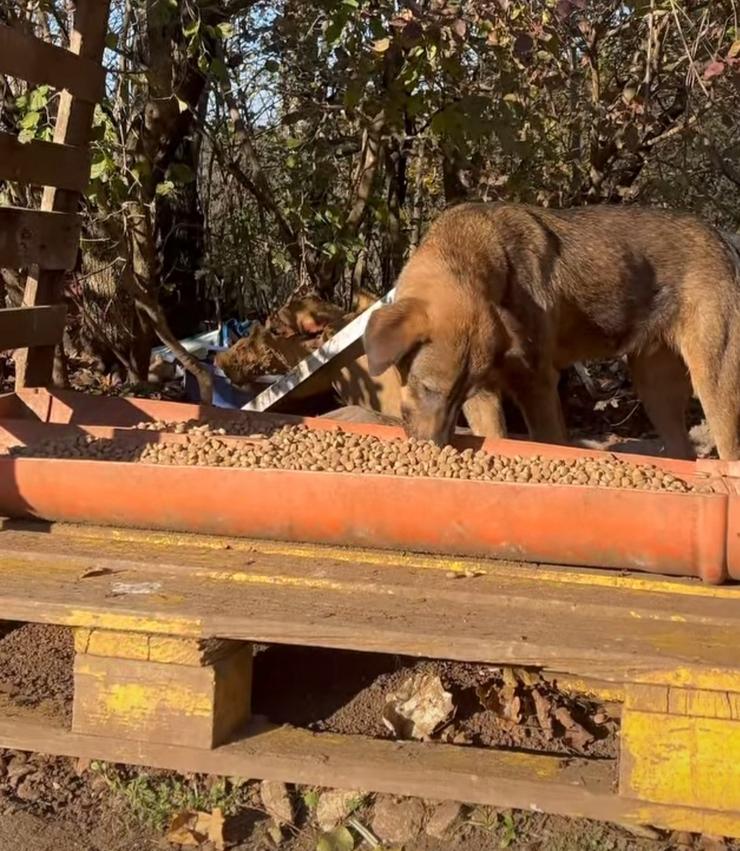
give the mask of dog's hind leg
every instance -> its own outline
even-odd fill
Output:
[[[664,443],[666,454],[670,457],[689,460],[696,458],[686,425],[686,410],[691,394],[691,385],[688,369],[680,356],[662,344],[656,348],[646,349],[629,354],[628,361],[635,388],[650,419]]]
[[[711,318],[705,316],[682,347],[693,385],[701,403],[721,460],[740,460],[740,335],[740,316],[733,318],[729,316]]]

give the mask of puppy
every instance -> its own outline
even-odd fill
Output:
[[[370,378],[368,360],[359,341],[327,363],[325,367],[300,384],[292,394],[291,399],[309,399],[334,391],[345,405],[358,405],[388,417],[400,419],[400,384],[395,373],[390,372],[378,378]],[[228,349],[215,355],[215,363],[237,387],[247,386],[258,376],[269,374],[283,374],[310,355],[320,340],[296,336],[280,337],[255,322],[247,336],[241,339]],[[354,317],[350,314],[331,325],[337,331]]]
[[[692,216],[650,209],[603,206],[554,211],[512,204],[464,204],[446,211],[434,223],[398,278],[396,302],[373,313],[364,340],[372,376],[396,366],[402,382],[402,414],[408,434],[442,444],[449,440],[462,407],[475,433],[493,437],[504,435],[500,393],[510,395],[521,410],[533,440],[564,443],[568,437],[557,392],[558,371],[575,362],[627,355],[636,389],[670,456],[693,458],[684,413],[694,384],[722,460],[739,458],[738,415],[740,408],[740,264],[730,242]]]
[[[301,298],[293,299],[283,306],[272,316],[268,319],[266,327],[275,335],[287,337],[295,335],[316,335],[320,333],[330,324],[341,320],[343,316],[342,309],[315,296],[306,296]]]

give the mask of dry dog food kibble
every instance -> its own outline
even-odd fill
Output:
[[[229,440],[214,432],[209,424],[183,427],[184,442],[135,443],[130,441],[95,438],[88,436],[15,449],[14,454],[26,456],[145,462],[154,464],[222,466],[243,468],[364,473],[504,482],[582,485],[687,493],[697,488],[666,471],[650,465],[638,465],[614,459],[579,458],[573,459],[492,455],[470,449],[461,451],[449,446],[440,448],[429,442],[398,439],[384,441],[373,436],[337,431],[314,430],[302,425],[283,426],[271,435]]]
[[[134,428],[141,431],[152,431],[181,434],[199,434],[253,436],[263,436],[272,434],[284,425],[279,422],[257,419],[253,420],[245,415],[238,419],[210,420],[193,420],[173,422],[158,420],[138,423]]]

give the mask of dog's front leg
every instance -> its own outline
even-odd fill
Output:
[[[463,412],[470,428],[474,435],[493,439],[506,438],[507,432],[501,393],[495,390],[480,390],[463,403]]]
[[[515,368],[506,375],[506,388],[521,410],[528,428],[530,439],[539,442],[567,444],[567,434],[564,417],[558,391],[558,372],[553,368],[534,371],[526,368]]]

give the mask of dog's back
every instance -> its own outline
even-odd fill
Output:
[[[672,338],[679,327],[691,322],[696,305],[716,305],[716,310],[725,311],[728,300],[740,306],[740,284],[734,288],[725,283],[737,278],[737,262],[730,242],[691,215],[633,207],[599,206],[556,211],[511,204],[463,204],[446,211],[432,226],[399,280],[399,290],[436,286],[429,269],[435,262],[443,271],[444,287],[452,285],[474,301],[484,299],[505,308],[534,309],[557,313],[564,345],[578,349],[573,325],[581,326],[588,337],[599,337],[599,347],[607,353],[624,351],[639,345],[651,337]],[[581,357],[591,357],[601,353],[585,351]]]

